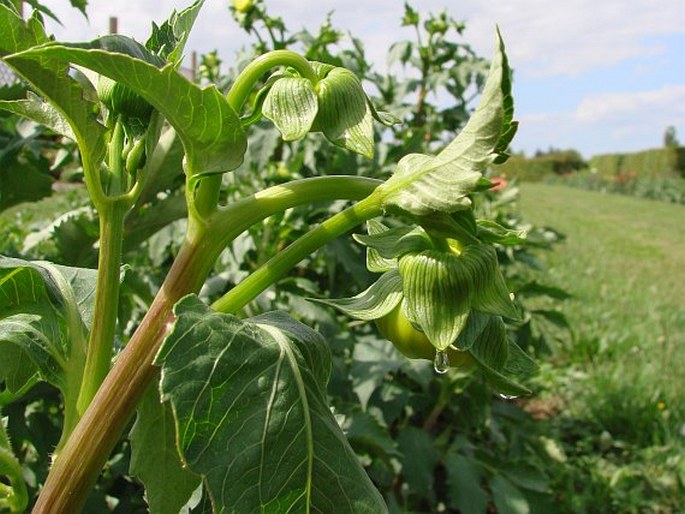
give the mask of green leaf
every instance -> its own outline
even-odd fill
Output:
[[[420,491],[422,495],[427,496],[433,492],[434,482],[434,469],[439,457],[435,444],[428,432],[421,429],[409,426],[402,429],[398,437],[398,449],[401,454],[402,474],[412,491]]]
[[[366,266],[369,271],[376,273],[384,273],[398,267],[396,259],[383,257],[380,251],[372,246],[368,246],[366,253]],[[375,236],[387,231],[389,229],[379,221],[375,219],[367,220],[367,231],[370,236]],[[356,234],[352,237],[361,244],[365,244],[363,235]]]
[[[491,316],[488,323],[470,349],[471,353],[480,369],[491,384],[500,394],[508,396],[516,396],[527,395],[531,393],[529,389],[517,381],[528,377],[537,370],[537,365],[518,345],[508,339],[505,326],[501,318],[496,316]]]
[[[374,152],[374,137],[372,121],[372,113],[368,104],[368,100],[360,81],[354,73],[344,68],[336,67],[331,70],[315,85],[319,104],[319,111],[316,117],[315,125],[332,143],[372,159]]]
[[[395,207],[416,215],[423,215],[437,211],[450,213],[468,208],[471,204],[468,195],[478,188],[483,172],[499,156],[502,135],[511,136],[513,106],[509,92],[510,86],[509,71],[502,41],[497,31],[497,49],[481,99],[475,112],[459,135],[436,156],[409,154],[401,159],[394,174],[379,188],[384,208]]]
[[[178,13],[174,9],[166,21],[159,27],[153,23],[153,31],[145,46],[156,54],[159,55],[168,62],[175,64],[179,64],[182,57],[182,53],[190,33],[198,14],[204,3],[204,0],[198,0],[191,5]]]
[[[32,262],[0,257],[0,345],[13,344],[23,355],[14,352],[13,366],[25,366],[26,358],[31,360],[30,372],[25,373],[4,363],[2,369],[5,379],[14,377],[14,388],[23,387],[20,380],[33,380],[34,371],[38,371],[41,378],[60,388],[65,396],[65,403],[76,402],[86,348],[86,333],[92,317],[96,271],[55,265],[45,262]]]
[[[38,369],[30,359],[22,348],[14,344],[6,342],[0,342],[0,353],[3,357],[0,360],[0,382],[4,382],[4,387],[1,391],[0,407],[16,399],[35,383],[38,378]]]
[[[536,281],[531,281],[520,287],[516,292],[516,296],[526,296],[530,297],[541,296],[547,296],[554,299],[561,300],[571,299],[573,296],[563,289],[556,287],[543,284]]]
[[[463,514],[481,514],[486,512],[489,498],[488,495],[481,486],[482,478],[482,473],[475,462],[455,452],[450,452],[447,457],[445,464],[447,475],[448,491],[450,500],[449,505],[451,509],[457,509]]]
[[[380,276],[378,280],[363,292],[353,297],[337,299],[309,299],[329,305],[354,318],[362,320],[372,320],[381,318],[393,310],[402,299],[402,280],[397,270],[392,270]]]
[[[397,457],[398,455],[395,442],[392,438],[388,427],[380,424],[376,417],[367,412],[356,409],[353,412],[346,414],[342,427],[347,438],[357,454],[365,452],[375,456],[379,456],[388,463],[391,457]]]
[[[394,263],[396,268],[396,259],[397,255],[396,248],[400,239],[414,230],[412,227],[404,226],[389,228],[385,227],[382,223],[369,220],[368,225],[369,235],[359,234],[354,234],[353,237],[356,241],[373,251],[378,257],[374,256],[374,260],[382,259],[386,264]]]
[[[483,242],[495,243],[505,245],[516,245],[525,242],[527,232],[525,229],[521,230],[509,229],[491,220],[478,220],[478,236]]]
[[[187,502],[196,488],[201,484],[201,478],[183,467],[176,445],[176,434],[174,420],[169,409],[162,404],[157,389],[151,386],[138,406],[136,421],[130,433],[131,451],[130,473],[140,479],[145,487],[145,497],[151,514],[178,513]]]
[[[49,44],[22,52],[15,57],[23,60],[51,58],[79,65],[104,75],[124,85],[140,95],[158,110],[176,130],[183,143],[186,153],[186,174],[195,179],[203,175],[221,173],[237,168],[241,164],[246,148],[246,139],[237,115],[225,98],[213,85],[203,89],[192,83],[176,70],[173,65],[167,65],[160,69],[140,58],[136,58],[122,51],[129,52],[132,47],[123,36],[105,36],[89,43],[68,45]]]
[[[27,58],[16,53],[49,42],[42,26],[34,16],[25,22],[4,5],[0,5],[0,56],[21,75],[45,98],[57,109],[69,124],[81,151],[85,169],[97,170],[105,155],[105,128],[94,119],[94,104],[84,98],[83,91],[78,82],[70,77],[68,64],[43,56]]]
[[[29,91],[28,98],[24,100],[8,101],[0,101],[0,109],[8,111],[32,120],[51,129],[56,133],[72,140],[76,142],[76,137],[67,121],[56,108]]]
[[[24,479],[21,465],[14,455],[4,425],[4,421],[0,417],[0,477],[3,477],[0,481],[0,511],[5,512],[17,513],[24,512],[28,505],[29,497]]]
[[[0,212],[8,208],[23,202],[30,202],[39,200],[51,194],[53,180],[48,174],[41,171],[30,163],[11,159],[0,159]]]
[[[326,403],[326,387],[331,365],[327,345],[317,333],[280,313],[273,313],[246,321],[212,311],[195,297],[186,297],[175,306],[176,322],[156,358],[162,368],[160,387],[163,400],[171,403],[176,423],[179,447],[189,468],[203,476],[217,512],[311,512],[374,513],[387,511],[382,499],[358,462]]]
[[[531,511],[527,500],[520,490],[509,481],[501,475],[496,474],[490,482],[490,486],[492,490],[493,498],[498,514],[529,514]]]
[[[308,79],[297,77],[289,77],[285,76],[276,80],[267,93],[262,109],[264,116],[272,121],[281,133],[284,141],[294,141],[302,138],[309,132],[318,112],[318,106],[317,97],[312,84]]]

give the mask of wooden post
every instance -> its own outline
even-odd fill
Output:
[[[197,80],[197,51],[192,51],[191,56],[191,79],[194,84]]]
[[[115,16],[111,16],[109,19],[109,33],[112,34],[117,34],[118,32],[118,18]]]

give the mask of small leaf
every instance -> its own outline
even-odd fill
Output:
[[[527,500],[520,490],[509,481],[501,475],[496,474],[490,482],[494,501],[498,514],[530,514],[530,507]]]
[[[0,101],[0,109],[8,111],[27,118],[47,127],[56,133],[72,140],[76,142],[76,137],[67,121],[59,111],[53,106],[29,91],[25,100],[7,101]]]
[[[353,235],[354,239],[361,244],[376,252],[379,257],[390,262],[395,262],[394,260],[397,256],[396,247],[401,238],[414,230],[412,227],[404,226],[389,228],[385,227],[381,222],[369,222],[369,228],[369,235],[357,234]]]
[[[275,124],[285,141],[294,141],[302,138],[309,132],[318,112],[317,97],[313,86],[309,80],[304,78],[287,76],[277,79],[267,93],[262,109],[263,114]]]
[[[168,408],[161,403],[159,393],[155,387],[149,387],[138,407],[136,420],[130,433],[131,451],[130,473],[139,478],[145,487],[145,497],[151,514],[178,513],[188,501],[194,490],[201,484],[201,478],[183,467],[176,445],[176,434],[174,420]]]
[[[51,195],[53,180],[50,175],[38,169],[30,163],[24,162],[14,159],[2,159],[0,162],[0,212],[8,208],[21,203],[26,202],[36,201]]]
[[[153,23],[153,31],[145,46],[156,54],[159,55],[169,62],[176,64],[180,63],[182,53],[192,28],[201,8],[204,4],[204,0],[197,0],[191,5],[177,13],[174,9],[170,16],[162,25],[158,27]]]
[[[412,490],[419,491],[426,496],[432,494],[434,485],[434,469],[439,457],[436,447],[428,432],[414,427],[409,426],[401,430],[398,437],[398,449],[401,454],[402,474]]]
[[[509,70],[502,41],[497,31],[497,49],[481,99],[475,112],[459,135],[436,156],[409,154],[401,159],[394,174],[379,189],[385,209],[395,207],[416,215],[423,215],[437,211],[450,213],[468,208],[471,204],[468,195],[480,187],[483,171],[500,155],[503,132],[510,140],[512,123],[513,104],[511,100]]]
[[[526,378],[537,370],[537,364],[517,345],[508,339],[505,326],[501,318],[496,316],[491,316],[487,325],[470,349],[471,354],[485,376],[494,388],[501,394],[515,396],[527,395],[532,392],[517,381]]]
[[[536,281],[531,281],[520,287],[516,292],[516,296],[526,296],[530,297],[541,296],[547,296],[554,299],[560,300],[564,300],[572,298],[572,295],[560,288],[543,284]]]
[[[280,313],[270,313],[246,322],[212,310],[190,295],[175,305],[176,322],[155,360],[162,367],[160,386],[163,400],[171,403],[176,423],[179,447],[189,468],[203,476],[217,512],[308,512],[371,513],[387,512],[384,502],[359,463],[327,405],[326,387],[331,365],[327,344],[316,332]]]
[[[485,242],[507,245],[516,245],[525,242],[527,231],[523,230],[508,229],[493,221],[489,220],[478,220],[478,237]]]
[[[474,461],[455,452],[450,452],[447,457],[445,465],[447,473],[447,481],[449,488],[449,506],[453,509],[458,509],[460,513],[467,514],[481,514],[487,511],[488,495],[481,486],[482,476],[482,472]]]
[[[0,476],[2,479],[0,482],[0,511],[5,512],[17,513],[24,512],[28,505],[29,498],[27,488],[24,479],[21,464],[14,455],[5,428],[2,418],[0,418]]]
[[[374,273],[383,273],[391,270],[397,267],[397,263],[396,259],[383,257],[380,251],[372,246],[368,246],[366,253],[366,266],[368,270]],[[379,221],[375,219],[367,220],[367,231],[370,236],[378,235],[388,230],[388,228]],[[363,235],[353,235],[354,239],[364,245]]]
[[[362,320],[372,320],[381,318],[393,310],[402,299],[402,280],[397,269],[382,274],[379,279],[363,292],[353,297],[338,299],[311,299],[331,306],[354,318]]]

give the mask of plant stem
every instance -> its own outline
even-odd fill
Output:
[[[324,244],[350,230],[364,221],[382,214],[381,203],[378,196],[373,194],[365,199],[333,216],[303,236],[284,250],[273,257],[211,306],[214,309],[222,312],[233,313],[240,309],[279,279],[294,266]]]
[[[265,73],[275,67],[282,66],[289,66],[295,69],[305,78],[309,80],[314,84],[318,83],[318,78],[310,64],[304,57],[292,51],[280,49],[271,51],[258,57],[245,67],[236,79],[226,96],[228,103],[239,116],[247,99],[255,86]],[[194,211],[202,217],[208,216],[216,209],[222,177],[217,178],[209,177],[200,181],[195,191],[190,191],[188,206],[190,214]]]
[[[198,223],[190,218],[186,239],[171,269],[145,317],[114,365],[53,464],[34,509],[33,513],[76,513],[81,509],[107,458],[119,439],[145,390],[155,377],[156,369],[152,363],[163,340],[173,323],[173,305],[185,295],[199,290],[220,252],[230,240],[256,222],[284,209],[318,200],[347,199],[360,199],[372,193],[381,181],[360,177],[329,176],[295,181],[289,184],[273,187],[244,199],[214,214],[207,223]],[[377,202],[362,201],[346,217],[360,217],[351,226],[378,214]],[[344,229],[340,222],[329,228]],[[328,240],[320,238],[321,245]]]
[[[227,95],[227,100],[239,115],[243,106],[254,86],[266,72],[275,67],[280,66],[289,66],[293,68],[305,78],[309,80],[314,84],[318,83],[318,78],[315,73],[310,64],[304,57],[292,51],[286,50],[275,50],[258,57],[253,61],[239,74]]]
[[[364,177],[338,175],[332,176],[317,177],[292,181],[281,185],[271,187],[235,202],[229,206],[218,211],[211,221],[212,231],[219,235],[215,239],[216,244],[223,248],[238,235],[256,223],[273,214],[298,205],[337,199],[360,200],[370,195],[382,182],[378,180]]]
[[[107,203],[100,211],[100,242],[93,322],[88,341],[86,362],[77,407],[79,413],[83,414],[109,370],[112,357],[112,351],[118,311],[120,275],[124,219],[129,206],[126,202]]]
[[[193,241],[186,240],[165,281],[143,320],[103,383],[53,465],[33,511],[35,513],[75,513],[80,511],[103,465],[121,435],[142,395],[155,376],[155,369],[151,364],[173,320],[173,306],[181,297],[200,288],[213,263],[206,259],[206,252],[202,251],[203,244],[200,239]],[[201,231],[195,231],[202,237]]]

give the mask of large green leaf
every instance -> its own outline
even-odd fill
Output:
[[[305,512],[370,513],[387,512],[384,502],[358,462],[326,403],[326,386],[330,373],[330,356],[326,343],[317,333],[282,314],[272,313],[244,322],[230,315],[214,312],[191,295],[175,306],[176,321],[172,331],[163,344],[156,361],[162,368],[160,386],[163,400],[171,403],[176,422],[178,445],[189,468],[203,476],[217,512],[261,512],[268,513]]]
[[[65,395],[75,402],[86,349],[86,332],[92,316],[96,271],[55,265],[45,262],[33,262],[0,257],[0,345],[15,345],[9,359],[0,367],[6,386],[16,391],[34,379],[36,373],[43,379],[60,388]],[[27,367],[28,371],[16,367]]]
[[[192,83],[170,64],[160,68],[140,58],[132,57],[130,50],[134,44],[125,36],[104,36],[89,43],[66,45],[52,43],[31,49],[12,57],[12,61],[19,59],[23,61],[51,59],[82,66],[123,84],[140,95],[158,110],[175,129],[183,142],[186,154],[186,171],[190,177],[197,178],[202,175],[221,173],[237,168],[242,161],[246,146],[246,138],[237,115],[225,98],[213,85],[203,88]]]
[[[10,9],[0,3],[0,56],[31,84],[36,90],[54,106],[69,124],[81,150],[84,168],[96,170],[105,155],[105,128],[94,119],[94,103],[84,98],[83,91],[78,82],[70,77],[68,64],[43,55],[27,58],[16,54],[37,45],[41,45],[49,41],[40,22],[33,16],[26,22]]]
[[[178,513],[188,501],[192,493],[201,483],[201,478],[183,467],[176,445],[176,432],[173,418],[168,408],[161,403],[159,392],[152,386],[146,393],[138,407],[136,421],[130,433],[131,450],[130,472],[141,480],[145,486],[145,496],[151,514]]]
[[[501,155],[501,148],[512,139],[515,126],[511,119],[513,108],[510,92],[510,74],[501,37],[497,31],[496,51],[481,99],[475,112],[459,135],[436,156],[410,154],[401,159],[394,174],[379,189],[385,209],[395,207],[416,215],[424,215],[435,211],[452,212],[468,208],[471,202],[467,195],[477,189],[484,170]]]

